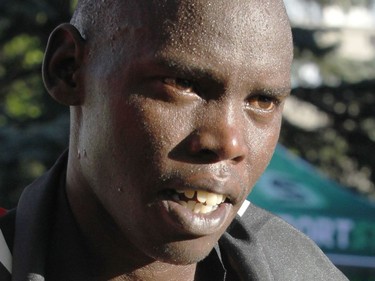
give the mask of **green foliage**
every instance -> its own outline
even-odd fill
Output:
[[[44,50],[49,34],[56,25],[69,19],[72,7],[70,1],[32,0],[28,1],[18,0],[2,0],[0,4],[0,144],[0,206],[9,208],[15,205],[21,192],[24,187],[51,166],[61,151],[67,146],[68,134],[68,110],[57,104],[49,97],[44,88],[41,76],[41,65],[43,58]]]
[[[10,86],[9,91],[5,98],[4,106],[5,112],[8,116],[14,119],[25,120],[30,119],[34,119],[41,116],[43,107],[41,99],[41,91],[36,91],[36,89],[40,88],[40,79],[33,77],[25,81],[21,80],[17,80],[13,82]]]
[[[11,60],[19,59],[23,68],[29,69],[38,65],[40,65],[43,57],[43,53],[41,49],[39,37],[38,39],[36,36],[30,36],[26,34],[22,34],[13,38],[4,45],[2,52],[4,56]]]

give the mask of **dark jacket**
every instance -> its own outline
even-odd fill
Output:
[[[203,261],[200,266],[213,266],[212,270],[223,271],[221,280],[231,280],[235,279],[246,281],[335,281],[348,280],[331,263],[316,245],[304,235],[279,218],[253,205],[249,204],[241,217],[237,216],[214,249],[220,262]],[[46,258],[50,232],[55,216],[55,206],[58,195],[58,191],[62,186],[60,179],[66,172],[67,154],[65,153],[50,171],[26,188],[20,199],[17,209],[9,212],[0,219],[0,281],[12,280],[17,281],[31,280],[36,281],[45,280],[46,264]]]

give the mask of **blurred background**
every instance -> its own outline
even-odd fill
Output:
[[[278,188],[283,187],[288,200],[277,199],[277,204],[268,207],[262,196],[269,199],[281,194],[280,189],[269,191],[270,182],[262,179],[254,191],[253,201],[284,217],[309,235],[325,250],[329,251],[327,239],[321,239],[329,228],[338,250],[330,256],[352,281],[375,281],[375,275],[375,78],[375,0],[284,0],[292,23],[295,48],[295,57],[292,80],[293,88],[292,94],[285,107],[283,129],[276,158],[270,168],[284,167],[294,178],[302,166],[308,170],[302,173],[301,184],[311,178],[310,190],[332,189],[331,199],[324,199],[326,210],[331,210],[334,205],[341,204],[346,212],[337,210],[338,218],[329,215],[316,217],[310,215],[317,211],[305,209],[303,216],[295,216],[292,210],[282,209],[282,203],[288,202],[289,207],[294,205],[290,202],[290,198],[310,198],[306,202],[315,202],[314,192],[306,191],[303,196],[299,192],[304,189],[299,183],[295,184],[296,190],[281,177],[271,182]],[[44,49],[50,32],[60,23],[68,21],[76,1],[62,0],[0,0],[0,206],[7,208],[14,207],[24,187],[47,170],[68,145],[69,110],[54,102],[45,91],[40,75]],[[352,263],[343,261],[344,244],[348,246],[355,237],[355,244],[345,256],[352,259]],[[358,231],[353,225],[365,212],[367,216]],[[307,219],[315,219],[316,230],[312,231]],[[331,230],[334,224],[340,228],[341,232]],[[359,217],[349,218],[348,212]],[[342,202],[334,202],[334,198],[341,198]],[[273,210],[274,206],[280,206],[281,210]],[[322,179],[314,180],[315,175]],[[269,192],[262,195],[261,190]]]

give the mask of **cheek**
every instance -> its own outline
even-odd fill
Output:
[[[276,145],[279,137],[280,129],[280,122],[278,121],[269,125],[255,128],[250,132],[248,134],[250,139],[251,153],[260,157],[264,158],[266,161],[271,158],[273,153],[273,149]]]
[[[168,153],[187,137],[191,131],[193,122],[192,118],[193,114],[191,109],[178,108],[167,104],[162,101],[144,98],[133,98],[129,103],[127,109],[128,113],[126,115],[133,120],[135,124],[130,126],[129,131],[130,137],[134,139],[135,141],[134,145],[138,145],[143,144],[143,148],[151,153],[149,156],[160,160],[167,158]]]
[[[252,178],[253,185],[258,179],[258,178],[264,171],[272,157],[274,150],[279,138],[280,129],[281,125],[281,117],[277,117],[271,122],[266,125],[259,126],[255,126],[247,130],[247,139],[249,147],[249,155],[247,164],[247,168]]]

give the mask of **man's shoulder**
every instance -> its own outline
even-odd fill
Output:
[[[239,219],[237,223],[241,224],[253,237],[261,246],[266,255],[273,256],[277,256],[279,252],[284,258],[288,255],[295,257],[301,255],[302,260],[317,256],[326,259],[325,256],[316,244],[308,237],[303,233],[279,217],[263,209],[251,204],[243,216]]]
[[[243,258],[250,260],[247,262],[257,264],[257,268],[263,268],[262,276],[272,276],[277,280],[296,280],[319,281],[317,280],[342,281],[347,280],[336,268],[314,242],[304,234],[277,216],[252,204],[251,203],[247,209],[241,217],[237,217],[229,229],[225,239],[231,244],[230,247],[234,247],[233,252],[244,251]],[[265,280],[269,280],[268,279],[261,277]]]
[[[39,261],[35,260],[35,257],[41,256],[42,251],[44,246],[40,246],[41,241],[45,241],[49,231],[49,223],[53,216],[51,210],[53,210],[55,203],[55,196],[62,180],[66,165],[66,161],[64,160],[58,160],[56,165],[49,171],[25,188],[18,203],[17,208],[9,211],[2,209],[0,211],[0,280],[11,280],[12,276],[29,272],[34,272],[35,264],[40,265]],[[25,278],[15,277],[18,280],[26,280]]]
[[[265,233],[273,234],[276,229],[278,233],[277,239],[283,239],[288,237],[286,234],[294,235],[304,240],[312,241],[301,232],[281,218],[274,214],[268,211],[253,204],[250,204],[247,210],[244,214],[239,221],[239,223],[244,224],[245,227],[251,229],[252,232],[261,238],[264,237]]]

